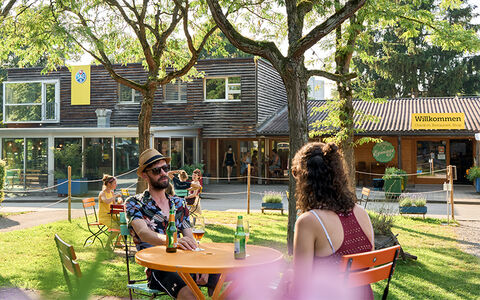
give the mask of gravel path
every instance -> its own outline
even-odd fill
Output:
[[[456,230],[457,235],[459,244],[461,249],[467,253],[474,255],[480,258],[480,221],[478,220],[470,221],[459,221],[460,226]]]

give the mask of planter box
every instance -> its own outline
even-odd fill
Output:
[[[480,193],[480,178],[476,178],[475,183],[476,181],[475,187],[476,185],[476,192],[479,193]]]
[[[264,212],[264,210],[281,210],[282,216],[283,214],[283,203],[262,203],[262,207],[261,209],[263,214]]]
[[[384,181],[384,189],[386,198],[389,199],[397,198],[402,192],[402,180],[399,176],[395,178],[391,178]]]
[[[88,191],[88,183],[86,182],[77,182],[80,180],[87,180],[84,178],[80,179],[78,179],[72,180],[71,189],[71,194],[74,195],[79,195],[86,194]],[[63,195],[67,195],[68,193],[68,182],[57,187],[57,194]],[[69,180],[67,179],[57,179],[57,184],[60,184]]]
[[[399,209],[399,213],[402,214],[421,214],[425,215],[427,212],[427,207],[425,206],[420,207],[412,206],[400,206]]]

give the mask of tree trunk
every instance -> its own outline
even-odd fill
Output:
[[[289,158],[289,165],[291,168],[292,159],[296,153],[302,146],[308,142],[308,128],[307,105],[307,83],[308,79],[303,64],[297,63],[290,63],[282,70],[281,75],[285,85],[287,95],[288,105],[289,142],[290,147]],[[293,253],[293,246],[294,230],[297,214],[295,192],[296,186],[295,179],[290,171],[289,178],[288,221],[287,242],[289,255]]]
[[[151,123],[152,111],[154,99],[155,88],[149,88],[143,96],[143,99],[138,119],[139,141],[139,151],[140,155],[145,150],[150,148],[150,127]],[[147,183],[140,177],[138,177],[137,181],[136,194],[143,192],[147,187]]]
[[[337,83],[337,87],[339,94],[340,108],[340,130],[344,131],[342,135],[341,144],[339,145],[342,151],[344,160],[346,174],[349,181],[349,186],[353,193],[355,190],[355,165],[354,142],[354,119],[353,96],[350,81]]]

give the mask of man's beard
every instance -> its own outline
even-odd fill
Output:
[[[149,178],[149,183],[150,187],[154,190],[159,190],[157,191],[163,190],[167,188],[169,184],[169,182],[168,180],[164,181],[165,178],[169,178],[167,176],[163,176],[156,180],[153,178],[148,174],[147,175]]]

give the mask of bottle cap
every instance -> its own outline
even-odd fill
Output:
[[[243,216],[240,215],[239,214],[238,219],[243,219]]]

